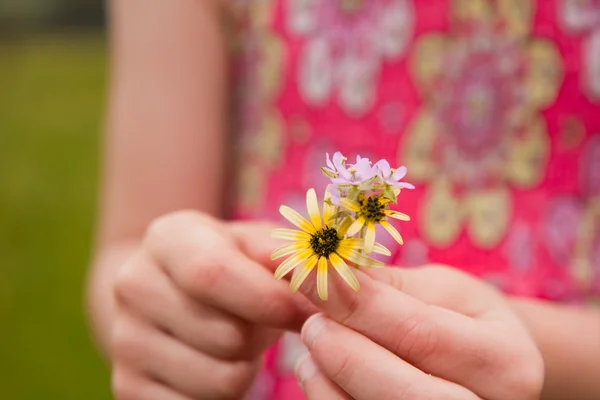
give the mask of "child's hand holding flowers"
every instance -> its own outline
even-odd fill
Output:
[[[393,170],[384,159],[372,165],[369,160],[359,157],[354,165],[347,166],[342,155],[337,153],[322,171],[333,180],[322,203],[323,220],[314,190],[310,189],[307,196],[308,220],[285,206],[281,208],[282,214],[302,231],[276,229],[273,236],[295,242],[273,252],[273,258],[291,255],[274,273],[277,279],[296,269],[291,281],[291,291],[299,290],[323,312],[313,316],[303,325],[302,338],[311,353],[298,364],[297,377],[308,399],[451,399],[522,400],[539,398],[543,384],[544,368],[540,353],[525,327],[509,307],[504,297],[489,285],[449,267],[429,267],[407,270],[392,268],[370,269],[384,265],[369,256],[370,252],[389,255],[389,250],[375,242],[375,225],[380,224],[402,245],[402,236],[387,220],[393,218],[408,222],[408,216],[390,209],[388,205],[396,203],[401,190],[413,186],[400,180],[407,173],[404,167]],[[328,283],[328,264],[331,263],[341,279],[334,274]],[[317,265],[316,279],[309,275]]]

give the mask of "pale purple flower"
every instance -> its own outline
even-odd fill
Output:
[[[322,167],[323,171],[328,177],[333,178],[331,179],[340,177],[350,181],[351,175],[345,165],[346,158],[340,152],[336,152],[333,156],[333,162],[330,158],[329,153],[326,153],[326,161],[327,167]]]
[[[330,159],[329,154],[326,154],[326,159],[327,167],[322,167],[325,174],[331,178],[331,182],[335,185],[343,186],[344,185],[359,185],[368,181],[376,177],[378,172],[376,167],[372,165],[369,159],[358,156],[355,164],[349,164],[347,167],[345,163],[346,159],[340,152],[336,152],[333,156],[333,160]]]
[[[407,172],[407,169],[404,165],[396,169],[391,168],[387,160],[383,159],[374,164],[378,171],[378,175],[384,185],[385,184],[402,189],[415,189],[414,185],[407,182],[401,182],[400,179],[404,178]]]

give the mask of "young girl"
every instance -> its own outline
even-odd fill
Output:
[[[110,7],[112,61],[104,179],[96,255],[90,277],[89,300],[94,332],[112,362],[114,395],[119,399],[206,399],[215,398],[308,399],[595,399],[600,398],[600,312],[587,302],[600,287],[600,1],[588,0],[266,0],[221,2],[217,0],[112,0]],[[415,190],[400,193],[399,208],[413,219],[401,225],[404,246],[383,241],[393,252],[393,264],[409,268],[355,272],[362,288],[355,293],[330,271],[328,302],[317,298],[313,276],[294,294],[272,275],[276,265],[268,256],[280,244],[268,236],[273,225],[254,221],[275,219],[282,203],[301,212],[308,187],[324,188],[328,180],[319,172],[328,151],[406,165]]]

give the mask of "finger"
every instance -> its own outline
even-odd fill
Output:
[[[178,393],[163,385],[146,377],[142,376],[127,368],[119,366],[115,366],[112,375],[112,391],[116,400],[193,400],[190,398]]]
[[[155,261],[161,266],[176,285],[196,300],[238,316],[248,321],[273,327],[298,331],[302,324],[311,313],[302,306],[306,302],[291,294],[284,283],[275,281],[270,271],[260,264],[252,260],[239,250],[235,241],[223,226],[217,221],[197,213],[184,213],[159,219],[149,228],[144,244]]]
[[[305,396],[309,400],[352,400],[349,396],[343,392],[343,390],[333,382],[321,373],[309,354],[298,362],[296,369],[296,378]]]
[[[501,389],[498,385],[489,384],[487,376],[499,376],[498,382],[516,382],[520,378],[515,375],[513,362],[516,358],[503,353],[503,349],[513,349],[515,345],[510,342],[511,332],[501,331],[505,325],[497,321],[493,324],[483,324],[472,318],[444,308],[433,305],[429,305],[386,284],[375,280],[360,271],[355,271],[360,284],[360,290],[356,293],[334,274],[330,280],[330,297],[328,301],[320,300],[312,282],[304,286],[304,294],[326,314],[336,321],[362,334],[418,368],[441,378],[467,387],[484,398],[493,399]]]
[[[478,319],[491,310],[496,310],[502,301],[502,296],[491,286],[483,284],[474,277],[454,268],[438,265],[429,265],[422,267],[406,269],[394,268],[387,268],[362,270],[368,275],[428,304],[441,306]]]
[[[271,237],[271,231],[279,226],[266,222],[257,222],[237,221],[228,223],[228,229],[231,233],[239,248],[250,258],[266,267],[271,271],[275,271],[280,262],[276,260],[271,260],[271,253],[286,242],[279,239],[275,239]]]
[[[139,259],[144,255],[137,255],[123,266],[115,284],[115,293],[120,305],[131,312],[197,350],[217,358],[232,360],[252,360],[258,356],[278,338],[281,332],[273,329],[260,329],[257,325],[251,324],[238,317],[212,307],[203,305],[189,298],[176,288],[160,268],[148,260]]]
[[[365,400],[378,399],[382,400],[425,399],[444,399],[469,400],[480,399],[475,394],[456,384],[428,375],[360,334],[318,313],[308,320],[302,330],[302,338],[316,364],[324,375],[339,386],[343,391],[357,400]]]
[[[116,364],[134,370],[151,379],[155,380],[176,391],[192,398],[210,399],[215,398],[240,398],[249,388],[258,369],[258,362],[239,361],[231,362],[219,360],[198,352],[167,335],[127,315],[123,315],[115,324],[111,351]]]

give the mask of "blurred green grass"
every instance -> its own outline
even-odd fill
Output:
[[[99,140],[104,102],[106,51],[102,34],[72,32],[67,34],[45,35],[0,41],[0,399],[109,399],[108,371],[95,351],[87,330],[83,302],[83,287],[90,253],[96,204]]]

